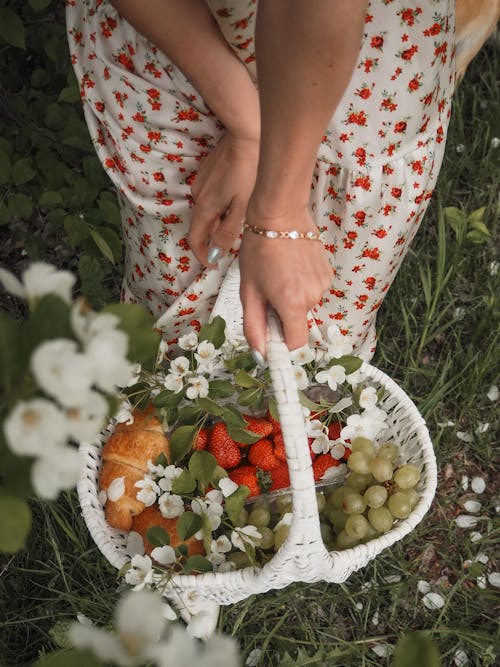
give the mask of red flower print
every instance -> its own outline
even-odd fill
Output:
[[[345,293],[343,290],[331,289],[329,290],[330,294],[331,294],[338,298],[343,298],[345,297]]]
[[[200,121],[199,113],[192,108],[187,109],[179,111],[176,117],[178,121],[191,121],[195,122]]]
[[[402,193],[402,189],[398,187],[393,187],[391,190],[391,195],[396,198],[398,199],[401,197]]]
[[[370,276],[371,277],[368,277],[363,281],[366,286],[368,290],[373,290],[375,286],[376,282],[376,280],[374,277]]]
[[[439,23],[435,22],[428,28],[423,31],[424,36],[434,36],[438,35],[442,31],[442,27]]]
[[[366,126],[367,118],[366,114],[363,110],[358,112],[351,112],[348,116],[347,120],[347,124],[356,124],[362,126]]]
[[[151,88],[147,90],[147,92],[148,96],[153,99],[159,99],[160,97],[160,91],[154,88]]]
[[[132,120],[136,121],[134,122],[138,122],[142,123],[145,121],[145,117],[143,113],[138,112],[132,116]]]
[[[418,52],[418,47],[417,45],[413,45],[408,49],[404,50],[401,54],[401,58],[406,61],[411,61],[411,60],[415,54],[416,53]]]
[[[162,182],[165,181],[165,177],[163,173],[161,172],[154,172],[153,175],[154,180],[158,182]]]
[[[158,254],[158,259],[163,262],[167,264],[170,264],[171,262],[171,257],[167,256],[165,253],[160,251]]]
[[[360,97],[365,100],[369,98],[372,94],[371,90],[366,85],[361,88],[357,90],[356,89],[356,94]]]
[[[367,191],[369,191],[371,187],[371,182],[369,176],[360,176],[354,181],[354,185],[363,189]]]
[[[94,105],[97,111],[102,113],[105,109],[105,104],[101,101],[99,101],[94,103]]]
[[[394,132],[399,133],[403,133],[405,132],[407,127],[407,123],[404,121],[400,121],[394,125]]]
[[[384,43],[384,38],[380,35],[379,35],[372,37],[370,45],[372,48],[381,49]]]
[[[187,308],[181,309],[178,311],[178,315],[180,316],[184,316],[193,314],[195,312],[195,308],[194,307],[191,307]]]
[[[197,295],[193,293],[186,295],[186,298],[191,301],[193,302],[198,300],[199,299],[198,295]]]
[[[145,153],[147,153],[151,152],[151,147],[147,145],[143,144],[140,145],[140,150]]]
[[[197,320],[191,320],[190,322],[190,326],[194,328],[195,330],[199,332],[201,328],[201,323]]]
[[[161,219],[162,223],[166,224],[167,225],[180,223],[181,221],[178,215],[172,214],[168,216],[163,216]]]
[[[417,90],[421,85],[417,76],[415,76],[415,77],[411,79],[408,85],[409,92],[413,92]]]
[[[367,248],[363,251],[362,256],[362,257],[366,257],[375,260],[379,260],[380,256],[380,252],[378,247],[373,247],[375,248]]]
[[[356,225],[361,226],[365,223],[366,216],[366,212],[364,211],[356,211],[354,215]]]
[[[378,238],[383,238],[387,236],[387,231],[382,227],[381,227],[376,230],[375,230],[371,233]]]
[[[149,141],[153,141],[156,142],[160,141],[162,137],[161,132],[157,131],[148,131],[148,137]]]
[[[366,164],[366,150],[362,147],[358,147],[354,153],[354,155],[356,158],[356,162],[360,165],[362,166]]]

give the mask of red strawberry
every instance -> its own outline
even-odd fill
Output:
[[[347,461],[352,452],[350,448],[346,446],[345,445],[345,450],[344,454],[342,458],[343,461]]]
[[[271,423],[265,419],[261,418],[257,418],[252,416],[243,414],[243,417],[247,423],[246,429],[251,431],[264,438],[270,435],[273,429],[273,427]]]
[[[274,418],[268,410],[266,417],[269,422],[270,422],[272,426],[272,430],[271,435],[275,436],[279,433],[281,433],[281,425],[279,421]]]
[[[280,465],[270,471],[272,482],[269,491],[277,490],[283,488],[289,487],[290,485],[289,471],[286,463],[281,463]]]
[[[330,440],[335,440],[339,439],[341,430],[344,426],[339,422],[332,422],[328,427],[328,436]]]
[[[210,434],[210,430],[207,428],[201,428],[195,438],[193,445],[193,450],[206,450],[209,440]]]
[[[241,462],[241,453],[240,449],[234,440],[228,435],[226,424],[222,422],[217,422],[212,429],[208,445],[208,450],[216,459],[219,465],[226,469],[234,468]]]
[[[283,436],[281,432],[279,432],[273,437],[274,443],[274,454],[276,458],[283,462],[286,462],[286,455]]]
[[[315,460],[312,465],[313,469],[313,473],[315,481],[319,481],[323,476],[327,470],[333,466],[337,466],[340,465],[340,461],[335,459],[328,453],[319,455]]]
[[[313,461],[316,459],[317,455],[317,454],[312,448],[312,444],[314,441],[314,439],[312,438],[308,438],[308,443],[311,459]]]
[[[259,468],[265,471],[269,471],[281,464],[280,458],[277,458],[273,450],[273,442],[269,439],[263,438],[250,447],[248,453],[248,461]]]
[[[243,465],[228,472],[229,478],[235,483],[239,485],[246,485],[250,490],[250,497],[260,495],[261,491],[259,485],[257,475],[257,467],[250,465]]]

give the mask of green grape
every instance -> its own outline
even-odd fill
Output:
[[[291,494],[287,493],[282,495],[281,495],[276,498],[276,507],[278,511],[281,515],[292,511],[292,501]]]
[[[344,528],[346,520],[348,515],[341,509],[337,508],[333,508],[329,510],[327,515],[329,520],[336,531],[338,532]]]
[[[368,531],[368,523],[367,519],[363,516],[359,514],[353,514],[348,517],[346,521],[344,530],[351,538],[356,539],[363,539],[366,535]]]
[[[356,493],[351,493],[345,497],[342,503],[342,508],[346,514],[362,514],[366,508],[366,504],[363,498],[360,494]]]
[[[389,497],[388,504],[388,508],[392,515],[397,518],[402,519],[407,518],[411,512],[411,506],[409,497],[405,493],[397,492]]]
[[[349,536],[345,530],[343,530],[337,535],[336,542],[336,548],[340,550],[353,547],[358,544],[358,540],[353,538]]]
[[[239,551],[237,552],[229,553],[225,559],[235,564],[237,569],[241,569],[250,566],[252,562],[248,558],[247,554],[243,552]]]
[[[236,518],[233,522],[234,526],[238,527],[242,527],[246,525],[247,526],[249,513],[248,512],[245,508],[242,508]]]
[[[393,521],[393,517],[390,511],[385,507],[378,508],[373,508],[369,509],[368,514],[368,519],[373,528],[377,531],[381,533],[386,532],[392,527]]]
[[[405,464],[400,467],[395,473],[394,478],[395,483],[402,489],[409,489],[415,486],[418,482],[420,478],[420,472],[417,467],[412,464]]]
[[[362,541],[364,543],[372,539],[373,539],[379,535],[379,533],[372,525],[369,521],[367,522],[368,528],[367,532],[366,534]]]
[[[258,529],[261,534],[261,538],[258,546],[263,549],[271,549],[274,545],[274,532],[269,527],[265,526],[259,526]]]
[[[347,461],[347,466],[353,471],[362,474],[368,474],[371,472],[370,465],[371,457],[367,456],[364,452],[359,451],[355,452],[352,452]]]
[[[377,456],[372,458],[370,462],[370,470],[374,477],[378,482],[382,482],[390,480],[392,478],[393,470],[392,462],[387,459],[382,457]]]
[[[420,498],[419,494],[418,493],[415,489],[416,488],[409,488],[411,489],[407,489],[400,491],[403,493],[408,496],[408,497],[410,501],[410,505],[412,509],[416,506]]]
[[[392,442],[384,442],[379,448],[376,455],[393,461],[399,456],[400,451],[398,445]]]
[[[324,523],[320,523],[320,527],[321,535],[323,542],[323,543],[327,543],[335,541],[334,540],[334,534],[331,525]]]
[[[270,522],[271,515],[269,510],[264,508],[254,508],[250,513],[248,517],[248,523],[257,527],[268,526]]]
[[[324,493],[320,492],[316,492],[316,497],[318,508],[318,512],[322,512],[325,508],[326,506],[326,499]]]
[[[375,456],[375,447],[374,442],[364,437],[357,437],[351,441],[350,447],[352,452],[361,452],[365,454],[369,457]]]
[[[353,489],[347,486],[340,486],[335,489],[332,493],[328,499],[327,506],[329,508],[341,508],[343,500],[346,496],[352,493]]]
[[[374,482],[374,477],[370,474],[362,474],[351,471],[346,479],[346,485],[355,489],[359,491],[366,489],[370,484]]]
[[[388,493],[384,486],[378,485],[373,485],[366,490],[363,497],[366,503],[370,507],[379,507],[383,506],[388,496]]]
[[[281,525],[275,530],[274,537],[274,548],[276,552],[279,549],[285,541],[288,536],[290,529],[290,525]]]

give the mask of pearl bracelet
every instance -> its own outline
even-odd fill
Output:
[[[311,231],[304,233],[296,230],[284,231],[280,231],[260,228],[243,221],[243,228],[256,234],[270,239],[283,238],[294,240],[301,239],[321,241],[320,233],[315,233]]]

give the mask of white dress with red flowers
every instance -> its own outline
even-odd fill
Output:
[[[329,325],[336,323],[343,334],[350,337],[357,351],[369,360],[375,348],[375,319],[379,308],[419,226],[431,196],[442,160],[454,86],[454,0],[371,0],[367,11],[363,41],[354,74],[320,145],[311,191],[310,206],[335,270],[333,285],[310,315],[311,343],[322,339]],[[203,269],[192,254],[186,238],[192,212],[190,185],[195,177],[200,159],[217,143],[223,129],[186,77],[166,56],[133,29],[106,0],[67,0],[67,26],[72,61],[80,86],[85,115],[98,155],[120,194],[125,250],[124,300],[144,303],[160,320],[167,340],[173,340],[207,320],[227,269],[237,254],[237,246],[219,262],[218,270]],[[256,0],[207,0],[225,38],[255,79],[254,35]]]

